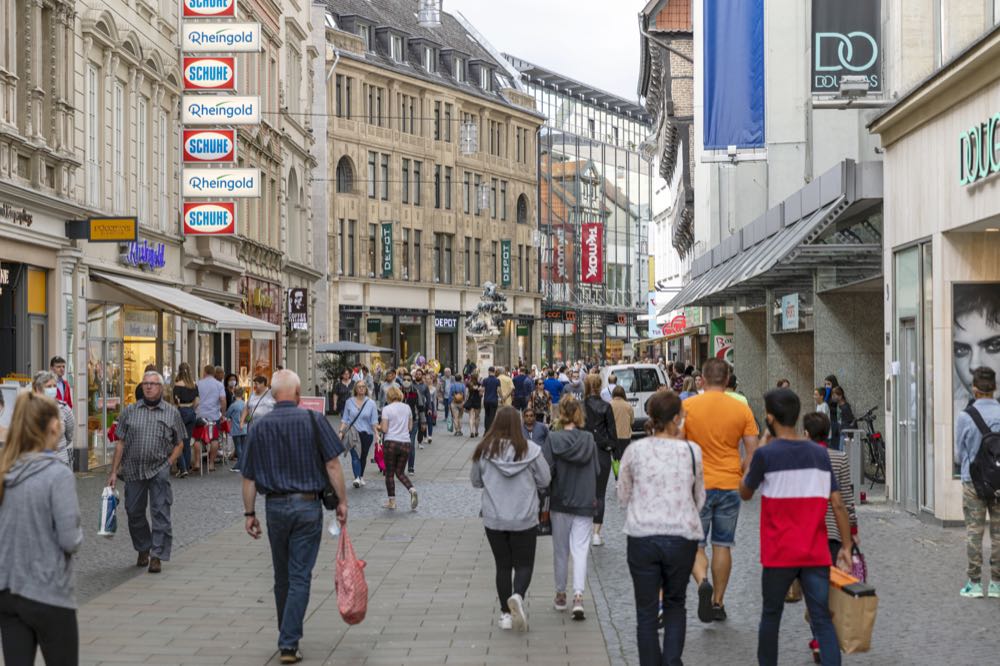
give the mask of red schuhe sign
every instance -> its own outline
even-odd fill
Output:
[[[581,225],[582,229],[581,240],[582,249],[581,254],[581,279],[582,283],[597,284],[603,283],[603,225],[599,223],[586,223]]]

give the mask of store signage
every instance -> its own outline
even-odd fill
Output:
[[[236,131],[232,129],[183,129],[183,162],[188,163],[230,163],[236,160]]]
[[[115,218],[90,218],[86,221],[87,229],[87,240],[94,242],[129,242],[138,240],[138,225],[136,217],[119,217]]]
[[[227,169],[214,169],[184,168],[182,175],[182,196],[187,197],[258,197],[260,188],[260,169],[245,168]]]
[[[781,330],[785,331],[790,330],[797,330],[799,327],[799,293],[782,296],[781,303]]]
[[[10,273],[9,269],[4,268],[0,264],[0,295],[2,295],[5,287],[7,287],[10,283]]]
[[[674,317],[667,323],[661,327],[660,331],[663,336],[677,335],[684,332],[688,327],[686,315],[682,313]]]
[[[616,317],[616,321],[618,325],[627,325],[627,315],[623,314],[617,314]]]
[[[500,266],[501,268],[501,286],[505,287],[509,287],[512,281],[511,250],[511,245],[512,241],[508,240],[501,240],[500,244],[501,248]]]
[[[236,70],[235,57],[231,56],[213,57],[192,57],[184,56],[183,61],[183,82],[185,91],[200,90],[221,90],[236,91]]]
[[[182,99],[182,123],[189,125],[212,125],[216,124],[245,125],[260,124],[260,96],[196,95],[184,95]]]
[[[140,242],[130,242],[123,245],[123,251],[119,256],[119,262],[124,265],[150,271],[164,268],[166,264],[165,257],[165,245],[161,243],[153,245],[144,240]]]
[[[530,335],[530,328],[528,323],[524,322],[519,322],[516,327],[516,337],[525,337]]]
[[[29,227],[33,224],[33,216],[24,208],[18,209],[12,206],[8,202],[0,203],[0,219],[5,219],[13,223]]]
[[[603,223],[586,223],[581,225],[582,236],[581,241],[582,248],[581,255],[581,281],[590,284],[599,284],[603,282]]]
[[[394,270],[393,261],[393,248],[392,229],[393,225],[391,222],[381,223],[381,235],[380,235],[382,251],[382,258],[381,262],[382,270],[382,277],[387,278],[392,278]]]
[[[714,348],[716,358],[732,363],[734,359],[733,349],[734,337],[732,334],[714,335]]]
[[[368,318],[366,329],[368,333],[381,333],[381,326],[382,322],[380,318]]]
[[[306,288],[292,288],[288,290],[288,317],[289,327],[293,330],[308,330],[308,292]]]
[[[183,207],[183,234],[188,235],[232,235],[236,233],[235,202],[184,202]]]
[[[213,17],[234,17],[236,14],[236,0],[182,0],[183,12],[184,17],[204,18]]]
[[[257,52],[261,50],[260,23],[213,23],[199,22],[197,23],[184,23],[182,30],[182,49],[187,52],[234,53],[241,52]]]
[[[813,93],[835,94],[839,92],[841,76],[866,76],[870,91],[882,91],[880,32],[881,21],[880,2],[873,0],[812,0],[812,58],[811,89]]]
[[[1000,111],[989,119],[959,135],[960,178],[959,185],[970,185],[1000,171],[1000,152],[998,152],[998,143],[1000,143]]]
[[[448,331],[453,331],[457,329],[457,318],[453,317],[435,317],[435,328],[439,330]]]

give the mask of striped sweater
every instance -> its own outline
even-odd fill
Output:
[[[850,475],[850,467],[847,453],[839,450],[828,449],[832,469],[836,478],[842,498],[847,510],[852,534],[857,533],[857,521],[854,490]],[[844,542],[838,530],[834,516],[832,505],[828,505],[825,520],[829,540]]]

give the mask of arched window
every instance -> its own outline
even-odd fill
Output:
[[[517,217],[516,220],[518,224],[527,224],[528,220],[528,204],[526,194],[522,194],[518,197],[516,213]]]
[[[336,193],[354,194],[354,169],[349,157],[345,156],[339,160],[336,169]]]

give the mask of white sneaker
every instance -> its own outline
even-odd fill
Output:
[[[362,477],[358,479],[357,480],[361,487],[366,486],[366,482],[364,478]]]
[[[411,500],[410,498],[411,510],[416,510],[418,505],[418,496],[417,492],[415,488],[410,490]]]
[[[499,628],[503,630],[512,630],[512,619],[511,614],[507,613],[501,613],[499,621]]]
[[[354,488],[359,488],[361,485],[360,479],[356,478],[353,480],[353,484],[352,484]]]
[[[429,437],[425,440],[428,445],[432,444],[432,438]]]
[[[592,536],[591,543],[592,546],[596,547],[604,545],[604,540],[600,533],[595,532]]]
[[[421,444],[418,444],[418,449],[423,450],[425,447],[423,443],[419,443]]]
[[[524,632],[528,631],[528,621],[526,612],[523,605],[523,597],[519,594],[514,594],[508,600],[508,605],[510,609],[510,616],[512,620],[513,628],[517,631]]]

